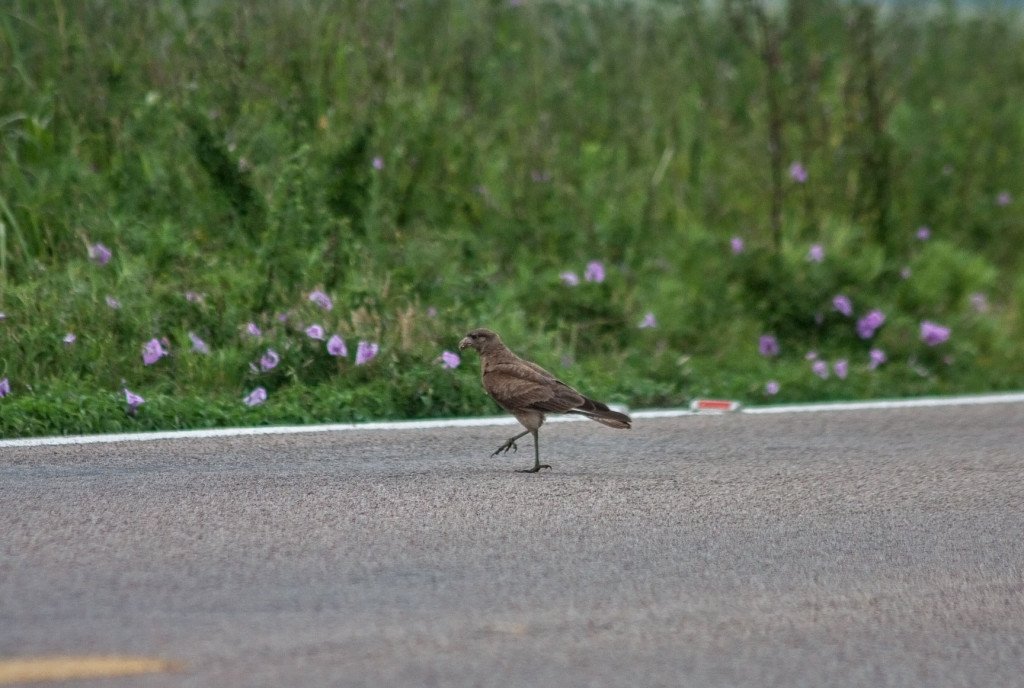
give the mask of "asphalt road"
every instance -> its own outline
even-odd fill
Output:
[[[513,473],[533,459],[528,437],[517,456],[489,458],[512,426],[366,432],[0,449],[0,657],[51,654],[131,654],[179,661],[179,672],[77,682],[81,686],[809,686],[1024,686],[1024,403],[927,409],[675,418],[638,422],[630,433],[582,422],[547,426],[541,432],[543,456],[555,469],[535,476]]]

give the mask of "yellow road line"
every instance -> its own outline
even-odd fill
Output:
[[[174,663],[156,658],[129,656],[73,656],[55,655],[49,656],[10,658],[0,658],[0,685],[37,682],[58,681],[73,679],[100,678],[125,676],[172,671],[179,667]]]

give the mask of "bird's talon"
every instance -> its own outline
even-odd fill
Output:
[[[496,456],[501,452],[507,453],[510,449],[517,453],[518,449],[517,445],[514,441],[510,440],[504,444],[500,446],[495,451],[491,456]]]

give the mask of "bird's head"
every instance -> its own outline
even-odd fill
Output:
[[[494,332],[485,328],[477,328],[466,334],[459,343],[459,349],[473,348],[479,352],[483,352],[496,344],[500,346],[501,342],[500,337]]]

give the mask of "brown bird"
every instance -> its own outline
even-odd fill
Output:
[[[628,415],[611,410],[603,403],[587,398],[539,366],[521,358],[508,349],[496,333],[480,327],[468,333],[459,343],[459,349],[473,348],[480,354],[482,383],[487,393],[504,409],[513,414],[527,430],[510,438],[491,455],[517,450],[516,440],[529,433],[533,435],[535,450],[535,465],[519,472],[535,473],[551,466],[540,463],[538,431],[544,422],[546,413],[572,413],[582,415],[612,428],[629,429],[632,425]]]

